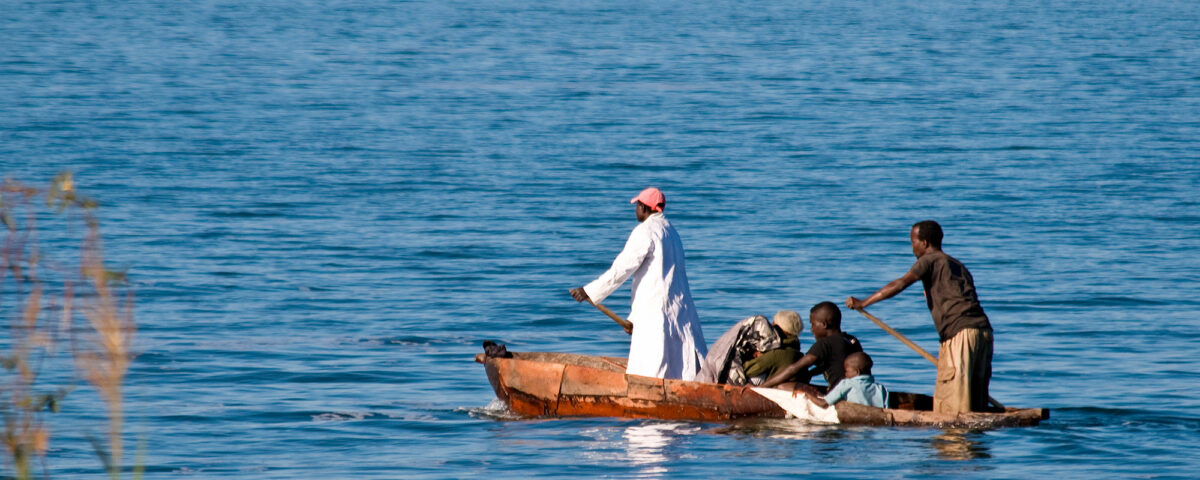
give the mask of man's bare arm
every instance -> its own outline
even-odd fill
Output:
[[[903,276],[889,283],[864,300],[860,300],[852,296],[847,298],[846,303],[847,307],[853,309],[861,309],[878,302],[893,297],[920,279],[915,274],[908,272]]]
[[[765,381],[759,387],[768,388],[773,387],[785,382],[800,372],[805,370],[817,361],[817,357],[810,354],[805,354],[802,358],[793,363]]]

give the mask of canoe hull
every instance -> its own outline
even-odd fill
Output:
[[[497,397],[517,414],[533,417],[599,417],[650,418],[670,420],[722,421],[744,418],[784,418],[788,413],[777,404],[748,388],[725,385],[637,376],[624,373],[626,359],[545,352],[514,352],[511,358],[489,357],[481,353],[474,359],[483,365]],[[928,411],[930,401],[928,396],[896,392],[891,400],[896,408],[884,409],[844,402],[835,405],[837,424],[895,426],[902,425],[973,428],[988,428],[1036,425],[1049,416],[1046,409],[1008,409],[1004,412],[972,412],[957,414],[945,414]]]
[[[515,353],[513,358],[497,358],[478,355],[476,361],[483,364],[496,395],[518,414],[539,417],[568,416],[591,416],[680,420],[727,420],[749,417],[785,418],[786,412],[776,404],[749,390],[731,386],[662,379],[624,374],[624,359],[552,353]]]

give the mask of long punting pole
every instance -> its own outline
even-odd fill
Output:
[[[904,343],[912,349],[924,357],[936,366],[938,364],[937,359],[928,352],[888,325],[878,318],[861,308],[857,309],[857,311],[875,323],[881,328],[895,337]],[[1004,410],[1005,406],[993,398],[989,395],[988,399],[993,405]]]
[[[602,312],[621,326],[627,333],[632,334],[633,324],[627,320],[623,319],[614,312],[602,304],[594,302],[589,297],[588,302]]]

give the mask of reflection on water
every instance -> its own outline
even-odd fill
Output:
[[[985,443],[973,440],[981,435],[980,432],[962,429],[949,429],[933,437],[931,442],[936,451],[939,458],[947,460],[969,460],[981,458],[991,458]]]
[[[655,423],[637,424],[626,428],[623,434],[628,459],[631,464],[642,466],[639,472],[641,478],[662,476],[668,472],[667,462],[672,459],[679,458],[677,445],[680,440],[699,431],[699,427],[693,424],[681,423]]]
[[[823,435],[837,431],[837,427],[826,424],[814,423],[796,419],[751,418],[734,421],[729,425],[709,430],[711,433],[720,434],[747,435],[759,438],[790,439],[810,439],[819,434]]]

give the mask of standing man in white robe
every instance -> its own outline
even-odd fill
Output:
[[[583,287],[573,289],[569,292],[578,301],[591,300],[599,304],[633,275],[632,307],[628,319],[633,325],[632,335],[626,373],[659,378],[692,380],[700,370],[706,353],[706,345],[687,279],[682,244],[676,231],[664,215],[665,197],[659,189],[650,186],[631,200],[640,223],[631,233],[624,248],[607,271],[595,280]]]

